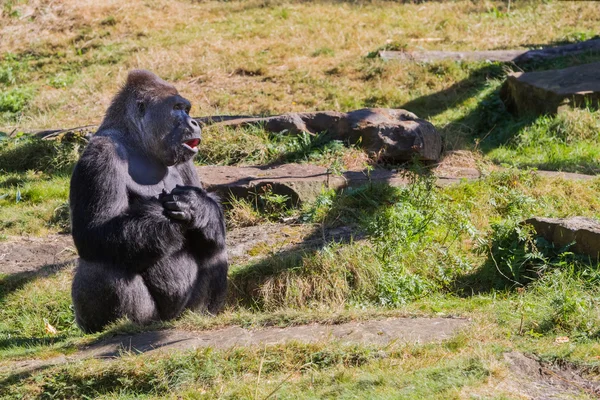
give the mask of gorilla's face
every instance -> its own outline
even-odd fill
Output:
[[[201,130],[197,122],[189,116],[191,105],[189,101],[177,94],[163,98],[147,105],[142,105],[143,119],[144,132],[150,136],[150,142],[151,152],[167,166],[170,166],[188,161],[196,155],[201,138]]]

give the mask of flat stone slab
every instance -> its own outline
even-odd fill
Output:
[[[293,341],[303,343],[323,343],[338,342],[346,344],[361,344],[383,346],[393,344],[416,343],[420,344],[441,341],[450,338],[461,329],[469,326],[469,320],[460,318],[389,318],[380,320],[355,321],[337,325],[313,324],[287,327],[283,328],[271,327],[252,330],[234,326],[213,330],[195,332],[191,331],[172,330],[152,331],[129,335],[121,335],[92,344],[71,355],[57,357],[45,360],[31,360],[13,361],[0,366],[0,371],[10,369],[13,373],[93,358],[107,360],[114,360],[124,355],[133,354],[182,351],[208,347],[222,349],[244,346],[261,346],[281,344]]]
[[[509,74],[501,90],[500,95],[508,110],[517,114],[553,114],[558,112],[560,107],[567,105],[574,106],[584,106],[588,103],[597,107],[600,99],[600,62],[597,62],[563,69],[524,73],[518,72]]]
[[[198,167],[198,171],[205,188],[210,191],[214,191],[225,198],[232,196],[244,198],[269,190],[274,193],[289,196],[293,204],[313,200],[325,189],[340,189],[350,187],[357,187],[372,183],[387,183],[392,186],[404,186],[411,182],[406,172],[399,172],[392,170],[374,170],[369,173],[365,170],[349,170],[340,175],[331,174],[326,167],[304,164],[284,164],[273,166],[256,166],[243,167],[221,166],[208,166]],[[476,179],[480,177],[479,170],[472,168],[460,168],[449,172],[446,170],[437,177],[437,184],[441,186],[459,182],[463,179]]]
[[[541,49],[525,50],[499,50],[475,51],[380,51],[379,55],[382,59],[389,60],[414,61],[419,62],[432,62],[444,60],[465,61],[487,61],[510,62],[520,63],[535,60],[539,60],[555,58],[561,56],[574,55],[589,51],[596,51],[600,52],[600,39],[594,39],[586,41],[559,46],[549,47]]]
[[[73,260],[77,257],[77,253],[74,244],[70,235],[49,235],[44,237],[32,237],[28,236],[18,237],[12,237],[5,241],[0,241],[0,273],[7,274],[37,270],[42,266],[60,265]]]
[[[592,219],[582,217],[562,218],[532,218],[525,221],[525,223],[533,226],[539,236],[541,236],[559,248],[566,246],[572,243],[575,243],[569,247],[570,251],[590,256],[593,260],[597,260],[600,254],[600,222]]]
[[[590,379],[582,368],[570,363],[565,362],[555,365],[540,360],[532,355],[528,355],[514,351],[503,353],[504,360],[508,365],[510,373],[498,386],[498,388],[517,395],[521,398],[536,400],[594,398],[600,396],[600,382]]]
[[[469,323],[467,319],[451,318],[391,318],[379,320],[356,321],[335,325],[315,324],[286,327],[273,327],[251,330],[233,326],[217,330],[194,332],[171,330],[147,332],[134,335],[120,336],[84,348],[79,355],[85,358],[93,357],[97,358],[118,357],[124,350],[139,353],[143,353],[158,350],[183,350],[210,347],[224,349],[241,346],[260,346],[280,344],[292,341],[304,343],[312,343],[337,341],[348,344],[387,345],[391,343],[428,343],[450,338],[460,329],[466,327]]]

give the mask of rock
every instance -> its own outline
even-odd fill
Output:
[[[600,222],[592,219],[581,217],[573,217],[564,219],[544,218],[532,218],[525,221],[525,223],[533,226],[537,234],[552,243],[558,248],[560,248],[575,242],[569,249],[575,253],[585,254],[593,258],[591,260],[597,260],[600,254]]]
[[[518,114],[533,114],[537,115],[557,113],[560,107],[564,105],[581,106],[588,104],[598,106],[600,98],[600,62],[597,62],[563,69],[524,73],[520,72],[509,74],[499,93],[509,111]]]
[[[349,113],[336,124],[337,131],[334,131],[337,139],[343,140],[347,138],[352,143],[360,143],[367,151],[384,159],[395,161],[405,161],[410,160],[414,157],[424,161],[439,161],[442,149],[442,143],[441,136],[432,124],[405,110],[391,109],[363,109]]]
[[[423,161],[438,161],[442,151],[442,137],[432,124],[405,110],[394,109],[368,108],[345,113],[328,111],[311,113],[292,113],[262,118],[249,118],[231,119],[218,123],[219,126],[233,126],[264,125],[265,129],[272,132],[285,132],[289,134],[299,134],[303,132],[314,134],[325,132],[329,133],[333,139],[358,143],[373,155],[394,162],[410,161],[414,157]]]

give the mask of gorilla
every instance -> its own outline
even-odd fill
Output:
[[[228,262],[226,253],[224,216],[218,199],[203,189],[192,162],[201,138],[201,131],[197,122],[189,116],[191,102],[179,95],[175,87],[148,71],[134,70],[129,73],[125,84],[113,99],[97,132],[90,140],[73,171],[70,187],[70,207],[73,238],[79,257],[71,291],[77,324],[84,332],[97,332],[113,321],[125,317],[140,324],[175,318],[187,309],[216,314],[223,306],[226,295]]]

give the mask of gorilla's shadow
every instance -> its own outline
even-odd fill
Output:
[[[164,329],[158,328],[157,330],[153,330],[129,334],[118,334],[110,338],[106,338],[104,334],[94,343],[82,349],[84,353],[95,358],[115,358],[130,354],[141,354],[167,346],[172,346],[178,343],[182,343],[194,339],[191,337],[174,337]]]
[[[22,288],[26,285],[40,278],[51,276],[71,266],[73,262],[72,260],[60,263],[45,265],[36,270],[30,271],[26,271],[8,275],[4,277],[0,278],[0,306],[6,296]],[[6,349],[12,347],[19,347],[46,346],[61,342],[69,337],[62,335],[43,337],[26,337],[20,336],[20,332],[16,331],[5,331],[2,333],[8,337],[0,339],[0,349]]]

